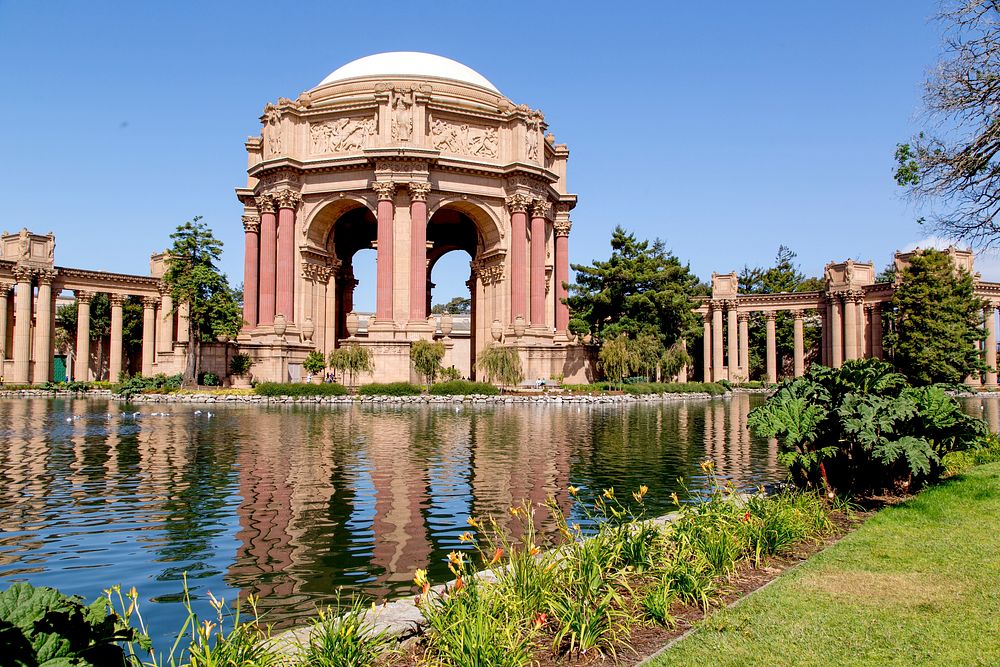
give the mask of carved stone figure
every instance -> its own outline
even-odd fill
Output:
[[[393,140],[402,141],[409,141],[411,137],[413,128],[413,115],[412,111],[413,103],[413,95],[412,91],[407,91],[403,92],[395,92],[393,96],[392,107],[392,122],[391,131]]]
[[[375,134],[377,127],[377,118],[342,118],[330,121],[310,125],[311,150],[315,154],[334,153],[358,151],[369,146],[371,138]]]

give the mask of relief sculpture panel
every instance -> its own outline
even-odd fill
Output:
[[[377,133],[377,117],[365,118],[354,118],[347,117],[318,123],[310,123],[311,153],[316,154],[339,153],[357,151],[370,146],[371,141]]]
[[[431,143],[435,149],[445,152],[482,158],[495,159],[499,158],[499,137],[497,127],[483,127],[461,123],[457,123],[441,119],[434,119],[431,124]]]

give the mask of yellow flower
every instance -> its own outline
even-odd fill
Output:
[[[419,586],[421,586],[427,582],[427,571],[423,569],[416,569],[414,577],[414,583]]]
[[[467,518],[467,523],[470,527],[475,528],[479,528],[480,524],[479,523],[475,518],[471,517]]]
[[[520,515],[521,511],[518,507],[510,507],[509,510],[510,515],[514,517],[518,517]]]
[[[575,496],[579,493],[579,488],[572,485],[568,487],[568,490],[571,495]]]
[[[678,506],[679,506],[679,498],[676,492],[672,492],[671,494],[671,498],[674,504]]]
[[[604,490],[602,496],[610,500],[613,500],[615,496],[614,493],[614,489],[615,488],[611,487]]]
[[[459,541],[464,542],[469,542],[473,540],[473,536],[470,532],[466,532],[459,536]]]
[[[648,486],[642,484],[639,488],[638,492],[633,492],[632,495],[636,502],[642,502],[643,498],[648,492]]]
[[[701,469],[705,472],[710,472],[714,467],[714,462],[710,459],[705,459],[700,465]]]
[[[448,558],[450,564],[456,567],[462,566],[463,560],[463,555],[459,552],[453,551],[449,553]]]

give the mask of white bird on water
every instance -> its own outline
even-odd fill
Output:
[[[208,412],[207,414],[207,418],[211,418],[215,415],[211,412]]]
[[[197,416],[201,415],[202,413],[202,411],[200,410],[195,410],[193,414]]]

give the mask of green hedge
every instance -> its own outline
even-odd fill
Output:
[[[721,383],[688,382],[684,383],[633,383],[620,386],[616,383],[606,382],[587,384],[564,384],[563,389],[572,392],[601,392],[622,391],[629,394],[687,393],[707,393],[711,395],[723,395],[728,389]]]
[[[431,386],[429,393],[432,395],[496,395],[500,392],[497,387],[489,383],[464,380],[453,380],[435,384]]]
[[[320,384],[261,382],[254,387],[254,393],[263,396],[343,396],[348,394],[347,388],[337,383],[324,383]]]
[[[630,394],[649,394],[672,393],[707,393],[711,395],[723,395],[727,390],[723,385],[716,383],[686,382],[688,383],[639,383],[624,385],[623,392]]]
[[[363,385],[359,387],[358,392],[361,395],[411,396],[421,395],[421,388],[416,385],[404,382],[395,382],[393,383],[372,383]]]

